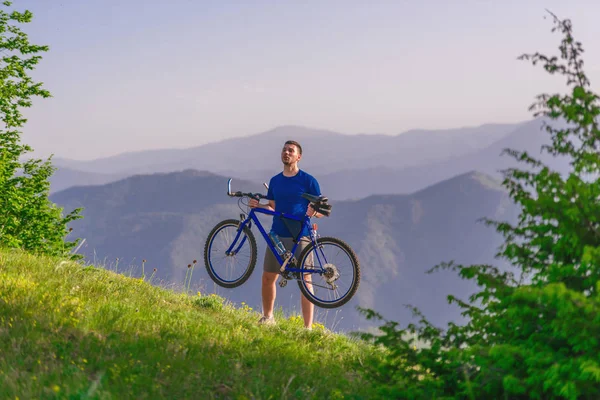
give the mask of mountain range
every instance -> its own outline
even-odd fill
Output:
[[[208,171],[221,175],[235,177],[258,183],[266,182],[281,169],[279,154],[283,142],[288,139],[297,139],[303,144],[304,154],[299,166],[316,177],[328,197],[337,200],[359,199],[374,194],[408,194],[425,188],[438,182],[471,171],[481,171],[500,180],[502,169],[517,165],[513,157],[500,155],[505,148],[524,150],[537,157],[543,144],[549,143],[549,135],[541,129],[542,119],[536,119],[518,124],[486,124],[478,127],[432,131],[415,130],[396,135],[347,135],[339,133],[293,126],[285,126],[252,136],[230,139],[193,148],[144,151],[88,161],[78,161],[58,158],[54,160],[58,170],[51,179],[52,193],[72,186],[107,183],[138,174],[182,171],[188,169]],[[545,155],[541,158],[562,173],[568,169],[568,163]]]
[[[316,170],[323,174],[346,169],[353,165],[363,168],[379,166],[398,168],[427,164],[434,161],[462,155],[487,146],[513,130],[518,124],[490,124],[477,127],[431,131],[413,130],[397,135],[368,134],[348,135],[331,131],[294,126],[282,126],[263,133],[220,141],[186,149],[170,149],[133,152],[90,161],[80,161],[57,158],[53,161],[56,165],[86,172],[103,173],[127,173],[132,174],[176,171],[186,169],[208,170],[218,173],[241,170],[239,166],[244,166],[243,170],[264,171],[280,168],[279,154],[285,140],[292,139],[300,142],[304,150],[302,163],[304,168]]]
[[[422,165],[414,166],[398,169],[383,167],[344,170],[321,176],[319,180],[332,198],[344,199],[359,198],[372,194],[401,193],[409,193],[423,189],[438,182],[475,170],[487,174],[496,179],[501,179],[503,170],[513,167],[526,168],[524,164],[518,162],[508,154],[503,154],[504,149],[513,149],[527,152],[532,156],[541,160],[552,168],[564,174],[569,171],[570,167],[567,160],[558,157],[554,157],[540,151],[541,147],[550,142],[549,136],[542,128],[542,120],[535,120],[528,123],[520,125],[513,131],[487,146],[471,152]]]

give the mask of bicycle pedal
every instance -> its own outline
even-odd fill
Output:
[[[286,286],[287,284],[287,279],[283,279],[279,282],[279,286],[282,288]]]

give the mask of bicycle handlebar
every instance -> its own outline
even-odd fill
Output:
[[[231,183],[232,179],[230,178],[228,181],[228,188],[227,195],[231,197],[248,197],[252,198],[256,200],[264,199],[268,198],[266,196],[260,193],[249,193],[251,192],[246,193],[239,191],[232,193],[231,190]]]
[[[268,198],[264,195],[259,193],[245,193],[238,191],[227,195],[234,197],[249,197],[258,200]]]

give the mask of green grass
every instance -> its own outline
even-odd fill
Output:
[[[279,315],[277,326],[257,326],[258,313],[247,306],[237,310],[216,296],[188,295],[156,287],[143,280],[131,278],[103,269],[46,257],[38,257],[23,252],[0,249],[0,398],[15,399],[161,399],[210,399],[217,398],[248,399],[375,398],[375,389],[361,376],[362,365],[379,354],[373,347],[347,337],[331,333],[319,326],[312,331],[303,330],[299,316],[284,317]]]

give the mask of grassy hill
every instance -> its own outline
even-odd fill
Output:
[[[152,278],[134,279],[102,268],[14,251],[0,249],[0,398],[20,399],[41,398],[95,399],[223,398],[242,399],[329,398],[375,398],[374,389],[360,374],[361,364],[378,355],[372,347],[344,336],[332,334],[318,325],[311,331],[304,330],[298,316],[279,316],[279,323],[273,327],[257,326],[258,313],[247,306],[236,309],[217,296],[200,294],[188,295],[153,286],[148,281]]]

